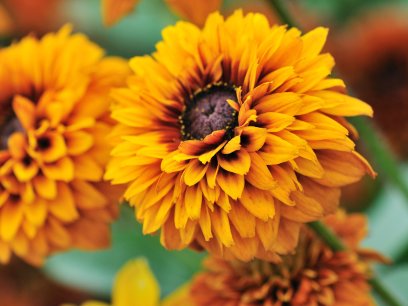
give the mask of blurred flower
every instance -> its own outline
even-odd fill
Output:
[[[249,260],[254,257],[273,259],[276,255],[272,252],[287,253],[296,246],[301,223],[319,219],[336,209],[340,194],[339,187],[357,181],[367,172],[374,175],[373,171],[363,157],[354,151],[354,143],[346,136],[354,130],[342,116],[371,115],[373,110],[363,102],[340,92],[345,88],[341,80],[327,78],[335,62],[329,54],[319,54],[327,36],[327,30],[319,28],[303,36],[297,29],[276,26],[271,28],[263,14],[249,14],[245,17],[238,11],[226,20],[217,13],[211,15],[202,31],[192,24],[181,22],[174,26],[166,28],[153,56],[135,57],[129,62],[135,74],[128,79],[129,87],[114,91],[113,96],[117,100],[112,117],[120,122],[114,132],[117,142],[106,176],[115,184],[128,183],[125,196],[136,209],[138,219],[142,221],[144,233],[153,233],[161,229],[161,242],[166,248],[179,249],[189,245],[199,248],[203,247],[216,255]]]
[[[181,17],[187,19],[196,24],[203,25],[208,15],[221,7],[222,0],[200,0],[196,1],[186,0],[165,0],[170,9],[175,13]],[[102,0],[102,11],[104,22],[106,25],[110,26],[114,24],[131,12],[140,0]]]
[[[118,272],[115,281],[112,296],[112,306],[188,306],[192,305],[189,296],[189,287],[184,286],[177,290],[163,301],[160,301],[160,289],[158,283],[150,269],[146,260],[140,258],[129,262]],[[88,301],[81,305],[84,306],[109,306],[108,304],[96,301]],[[70,304],[63,305],[64,306],[74,306]]]
[[[103,50],[80,34],[70,35],[71,27],[66,25],[57,34],[49,34],[39,41],[33,37],[27,37],[0,52],[0,82],[2,86],[0,101],[2,108],[0,119],[0,260],[7,263],[12,252],[35,264],[39,264],[48,253],[73,247],[92,249],[106,247],[109,242],[109,224],[117,213],[118,191],[101,181],[111,147],[106,141],[105,136],[110,131],[112,122],[108,115],[109,105],[108,93],[113,86],[121,85],[128,71],[124,61],[116,58],[103,58]]]
[[[375,119],[390,141],[394,151],[404,158],[408,158],[408,124],[405,111],[408,107],[408,29],[407,12],[387,10],[374,11],[368,16],[359,16],[357,21],[348,27],[332,48],[337,57],[340,70],[352,85],[354,91],[373,106],[376,114]]]
[[[211,258],[206,262],[207,271],[198,276],[193,283],[191,289],[191,297],[197,306],[212,305],[249,306],[260,305],[323,306],[327,305],[338,306],[352,305],[357,306],[363,306],[376,305],[370,295],[370,287],[368,283],[370,276],[369,262],[373,260],[378,261],[385,261],[380,255],[372,251],[359,249],[359,243],[366,235],[367,222],[364,216],[357,214],[346,216],[342,211],[337,214],[326,218],[325,223],[332,228],[351,250],[346,252],[333,252],[312,232],[306,228],[302,232],[300,242],[294,255],[282,256],[282,262],[275,264],[263,261],[256,260],[249,263],[244,263],[235,261],[229,262],[221,259]]]
[[[60,0],[38,0],[34,1],[30,0],[4,0],[0,5],[0,34],[4,35],[12,33],[16,34],[33,33],[43,33],[55,29],[58,25],[61,15],[59,12],[59,6],[62,1]],[[1,24],[7,20],[9,20],[9,25],[5,28],[1,27]]]
[[[0,4],[0,35],[5,35],[9,34],[12,30],[13,28],[13,24],[12,20],[3,4]]]

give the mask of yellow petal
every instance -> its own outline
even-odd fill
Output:
[[[183,174],[186,185],[191,186],[199,182],[204,176],[208,168],[209,164],[204,165],[199,162],[197,159],[190,161],[185,170]]]
[[[192,301],[190,297],[190,284],[186,284],[177,289],[163,300],[161,304],[161,306],[193,306],[195,305]]]
[[[140,1],[136,0],[102,0],[102,12],[103,16],[104,24],[108,26],[111,26],[117,22],[132,11],[136,5]]]
[[[139,258],[140,259],[133,260],[127,263],[119,272],[116,277],[113,289],[112,306],[159,306],[160,289],[158,284],[145,259]]]
[[[233,152],[233,153],[227,155],[223,155],[223,154],[218,155],[218,162],[221,167],[222,168],[227,171],[234,173],[243,175],[247,173],[248,173],[251,163],[251,159],[249,154],[245,149],[241,149],[241,150]]]
[[[251,165],[250,169],[248,173],[245,177],[246,180],[254,186],[260,189],[264,190],[268,190],[272,189],[276,186],[276,182],[264,161],[257,153],[250,153],[251,161]]]

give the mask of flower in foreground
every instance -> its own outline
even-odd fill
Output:
[[[233,261],[229,262],[218,258],[210,258],[206,263],[207,271],[196,277],[191,287],[191,297],[196,306],[212,305],[249,306],[259,305],[278,306],[284,305],[297,306],[344,306],[348,305],[359,306],[376,305],[370,295],[370,287],[368,283],[370,272],[369,260],[385,261],[380,255],[372,251],[359,248],[359,243],[366,235],[366,220],[363,215],[357,214],[348,216],[341,212],[337,214],[327,217],[324,222],[347,244],[351,251],[335,252],[331,251],[313,232],[305,228],[296,251],[293,255],[282,256],[282,262],[274,264],[269,262],[256,260],[248,263]]]
[[[183,286],[162,301],[160,301],[160,290],[159,285],[148,265],[145,259],[140,258],[130,261],[124,265],[118,273],[115,280],[112,296],[112,306],[193,306],[189,296],[189,289],[188,285]],[[109,304],[97,301],[89,301],[82,304],[82,306],[109,306]],[[70,304],[65,304],[61,306],[74,306]]]
[[[31,263],[40,264],[47,254],[72,247],[91,249],[105,247],[109,241],[109,224],[116,215],[118,192],[102,180],[111,147],[104,137],[111,130],[112,122],[108,115],[109,105],[108,93],[114,85],[122,85],[127,72],[126,64],[118,58],[103,58],[103,51],[81,34],[70,35],[71,27],[66,25],[58,33],[45,35],[40,41],[33,37],[28,37],[0,51],[0,82],[2,86],[0,94],[1,111],[0,122],[0,261],[7,262],[13,252]]]
[[[340,192],[340,187],[357,181],[366,173],[374,174],[368,163],[354,149],[354,142],[348,137],[357,133],[343,116],[372,115],[372,110],[366,103],[345,94],[342,80],[328,77],[335,63],[329,54],[320,54],[328,31],[320,27],[303,36],[296,28],[288,30],[283,26],[270,27],[265,17],[259,14],[244,15],[238,11],[225,20],[217,13],[211,14],[202,31],[191,23],[182,22],[166,28],[153,56],[135,57],[129,62],[134,74],[129,77],[127,88],[115,90],[112,95],[116,101],[112,117],[119,122],[114,133],[116,143],[106,176],[115,184],[128,184],[124,196],[136,210],[136,216],[143,224],[144,234],[153,233],[161,229],[161,243],[169,249],[180,249],[189,245],[198,248],[204,248],[217,255],[249,260],[254,257],[273,259],[276,252],[282,254],[292,251],[296,245],[301,224],[319,219],[337,209]]]

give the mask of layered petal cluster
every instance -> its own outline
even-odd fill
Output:
[[[128,71],[126,63],[116,58],[103,58],[103,50],[80,34],[71,35],[71,26],[65,26],[58,33],[45,35],[41,40],[28,36],[19,42],[0,51],[0,81],[2,88],[0,92],[0,104],[2,109],[0,117],[0,260],[6,263],[13,252],[34,264],[39,264],[45,256],[55,251],[75,247],[93,249],[106,246],[109,241],[109,224],[115,216],[117,210],[118,190],[101,181],[111,148],[105,138],[111,129],[112,121],[109,117],[109,91],[115,86],[122,86]]]
[[[227,261],[217,258],[211,258],[206,262],[207,270],[200,275],[194,280],[191,290],[191,297],[197,306],[211,305],[250,306],[260,305],[277,306],[285,305],[290,306],[344,306],[348,305],[359,306],[372,306],[376,305],[370,294],[370,287],[368,283],[370,272],[369,262],[373,260],[380,261],[384,260],[379,254],[370,250],[359,249],[359,244],[366,234],[366,218],[362,215],[356,214],[348,216],[340,212],[325,219],[325,223],[331,227],[351,250],[346,252],[333,252],[312,232],[305,228],[295,254],[282,256],[282,262],[274,264],[269,262],[256,260],[249,263],[244,263],[236,261]]]
[[[125,197],[136,210],[137,219],[142,222],[145,235],[161,230],[161,243],[169,249],[180,249],[188,245],[206,249],[216,255],[249,260],[254,257],[274,259],[276,252],[282,254],[292,251],[296,245],[301,224],[318,219],[334,211],[338,205],[340,187],[357,181],[366,173],[374,174],[368,163],[354,149],[355,145],[350,137],[357,134],[343,116],[372,115],[372,109],[363,102],[344,94],[344,83],[339,79],[328,78],[335,63],[329,54],[320,54],[327,35],[327,29],[318,28],[302,36],[299,30],[282,26],[271,26],[262,14],[243,15],[239,10],[226,20],[217,13],[211,14],[202,30],[189,23],[182,22],[163,30],[163,40],[157,44],[157,51],[151,56],[135,57],[129,62],[134,74],[128,78],[128,87],[113,92],[116,101],[112,117],[119,122],[114,132],[116,143],[106,177],[116,184],[127,184]]]

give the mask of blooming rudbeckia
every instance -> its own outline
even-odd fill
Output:
[[[312,232],[305,227],[295,254],[282,257],[282,262],[275,264],[257,260],[247,263],[233,261],[229,262],[221,259],[211,258],[206,262],[207,271],[198,276],[193,282],[191,290],[191,297],[196,306],[217,305],[243,306],[266,305],[276,306],[280,305],[297,306],[344,306],[348,305],[359,306],[376,305],[370,295],[370,287],[367,282],[370,276],[369,260],[385,261],[380,255],[370,250],[358,249],[359,243],[366,235],[366,220],[363,215],[357,214],[347,216],[341,212],[326,218],[325,223],[334,230],[352,251],[333,252]]]
[[[121,268],[116,277],[112,295],[112,306],[191,306],[193,305],[189,296],[189,287],[186,285],[177,290],[161,302],[160,299],[160,289],[158,283],[145,260],[141,258],[129,262]],[[89,301],[82,304],[82,306],[109,306],[108,304],[97,301]],[[74,305],[68,304],[61,306],[72,306]]]
[[[238,11],[225,20],[217,13],[211,14],[202,30],[185,21],[166,28],[153,56],[134,57],[129,63],[135,74],[128,79],[129,86],[113,93],[116,103],[112,115],[119,123],[114,133],[117,140],[106,176],[115,184],[127,183],[125,197],[136,210],[136,216],[143,224],[144,234],[153,233],[161,229],[161,242],[166,248],[179,249],[189,245],[206,249],[217,255],[249,260],[254,257],[273,259],[274,252],[287,253],[296,246],[299,230],[302,223],[319,219],[337,208],[340,193],[339,187],[357,181],[367,172],[373,175],[373,171],[363,157],[354,151],[354,142],[348,137],[356,131],[342,116],[372,115],[372,110],[366,103],[343,94],[344,86],[342,80],[328,78],[335,61],[329,54],[320,54],[328,31],[320,27],[303,36],[297,29],[287,30],[285,26],[270,27],[265,17],[259,14],[244,15]]]
[[[104,247],[109,243],[109,224],[115,216],[117,208],[117,191],[101,181],[111,147],[106,141],[105,136],[111,128],[112,122],[108,115],[109,103],[108,94],[113,86],[122,85],[128,69],[123,61],[115,58],[103,58],[103,51],[81,34],[70,35],[71,27],[66,25],[57,34],[49,34],[38,40],[33,37],[26,37],[19,42],[0,51],[0,82],[2,86],[0,93],[1,112],[0,125],[0,261],[7,262],[12,252],[35,264],[39,264],[48,253],[73,247],[92,249]]]

